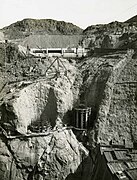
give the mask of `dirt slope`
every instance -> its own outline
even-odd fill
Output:
[[[74,47],[78,46],[78,44],[82,37],[81,35],[29,35],[31,36],[27,37],[19,42],[18,40],[18,44],[22,45],[23,46],[27,47],[28,44],[30,46],[28,47],[35,48],[52,48],[50,47],[54,48],[58,48],[61,47],[59,48],[70,47]]]

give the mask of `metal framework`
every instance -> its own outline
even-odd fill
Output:
[[[61,59],[62,58],[56,57],[55,58],[48,68],[47,69],[45,73],[46,74],[53,66],[56,70],[56,76],[59,77],[60,73],[60,66],[61,68],[63,66],[64,70],[64,74],[67,78],[70,83],[71,83],[71,82],[67,74],[67,70],[68,71]],[[55,62],[57,62],[57,68],[54,66]],[[62,65],[62,66],[61,66],[61,65]]]

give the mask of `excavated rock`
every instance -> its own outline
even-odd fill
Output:
[[[38,171],[42,173],[47,179],[63,179],[67,177],[67,175],[72,174],[76,171],[78,167],[81,163],[87,156],[88,154],[88,150],[86,153],[86,149],[85,149],[82,144],[76,142],[74,134],[73,135],[72,131],[65,131],[59,133],[59,137],[56,136],[57,133],[56,132],[54,136],[53,134],[49,147],[48,145],[38,163]]]
[[[0,41],[3,41],[4,39],[4,35],[0,30]]]
[[[75,63],[72,61],[62,60],[65,66],[68,71],[64,70],[64,68],[60,66],[61,73],[57,74],[56,70],[57,63],[54,64],[55,67],[50,69],[46,75],[41,75],[41,73],[47,69],[51,63],[51,59],[43,65],[40,61],[38,64],[39,76],[36,80],[31,79],[28,81],[13,82],[6,79],[2,75],[2,82],[0,92],[0,97],[1,127],[1,146],[4,147],[0,149],[1,156],[0,157],[0,162],[2,165],[0,171],[0,178],[4,180],[10,179],[11,180],[30,180],[35,179],[39,180],[52,179],[72,179],[74,177],[78,179],[82,177],[86,177],[88,172],[83,167],[85,163],[85,167],[92,163],[87,150],[82,144],[78,142],[72,131],[63,128],[64,124],[68,123],[67,112],[71,111],[79,96],[79,89],[81,82],[81,78],[78,71],[75,66]],[[21,70],[19,63],[14,66]],[[35,61],[30,63],[31,67]],[[42,136],[38,134],[42,132]],[[24,66],[27,61],[24,61]],[[5,71],[5,75],[7,75]]]
[[[0,162],[2,165],[0,171],[0,175],[6,179],[17,180],[29,180],[36,179],[40,180],[51,179],[64,179],[68,180],[87,179],[91,178],[92,162],[87,151],[82,144],[77,141],[75,135],[64,126],[74,120],[74,116],[68,116],[75,106],[81,102],[87,106],[92,108],[92,112],[88,128],[88,144],[89,148],[95,147],[99,143],[109,144],[110,140],[116,143],[121,143],[125,142],[129,144],[136,141],[137,137],[136,129],[137,105],[136,81],[137,77],[136,70],[136,59],[132,59],[133,51],[119,51],[111,53],[110,50],[108,53],[86,58],[75,62],[61,59],[67,70],[67,74],[61,65],[60,69],[60,74],[57,73],[57,63],[45,74],[46,70],[54,59],[37,60],[39,59],[25,59],[14,64],[13,60],[7,65],[4,72],[2,72],[2,82],[0,86],[0,111],[2,131],[1,142],[0,157]],[[9,74],[5,71],[8,65],[13,67],[8,70],[15,81],[8,81],[5,77]],[[24,81],[22,74],[24,70],[26,74]],[[17,69],[14,76],[13,69]],[[21,79],[21,81],[16,81]]]
[[[84,65],[83,70],[84,80],[85,86],[84,84],[83,92],[84,92],[82,97],[86,101],[87,105],[92,107],[92,115],[90,125],[91,129],[89,130],[89,134],[90,142],[93,147],[97,143],[101,143],[108,144],[111,140],[117,143],[122,144],[125,139],[129,144],[134,141],[132,140],[131,136],[135,137],[135,132],[136,125],[135,120],[137,116],[136,111],[136,101],[134,100],[136,96],[136,78],[137,80],[136,71],[136,59],[132,60],[133,51],[128,51],[127,54],[121,52],[115,54],[105,55],[97,59],[93,58]]]
[[[51,134],[44,137],[33,137],[21,139],[5,140],[0,140],[0,179],[5,180],[30,180],[35,179],[39,180],[52,179],[65,179],[70,174],[75,174],[78,168],[88,157],[88,151],[82,144],[78,142],[75,136],[71,130],[59,129],[61,130],[55,131]],[[87,175],[83,171],[83,177]],[[81,171],[77,174],[80,176]]]
[[[137,59],[132,59],[133,51],[130,50],[126,51],[116,51],[117,48],[127,49],[136,47],[137,28],[135,23],[125,22],[126,23],[115,22],[105,25],[101,25],[91,26],[86,29],[81,37],[82,30],[74,25],[60,21],[48,20],[39,20],[27,19],[13,24],[4,28],[0,35],[0,40],[3,41],[4,35],[12,39],[18,44],[33,47],[65,47],[68,43],[71,47],[73,43],[75,46],[82,37],[81,45],[92,49],[90,53],[95,49],[95,53],[92,57],[76,60],[77,61],[61,59],[66,69],[60,64],[56,63],[48,71],[46,71],[55,58],[48,58],[43,59],[26,57],[27,53],[27,48],[9,42],[5,43],[1,42],[0,47],[0,127],[0,179],[5,180],[67,180],[91,180],[94,161],[96,154],[94,147],[100,143],[107,144],[111,143],[122,144],[132,148],[132,143],[137,143],[137,125],[136,121],[137,117]],[[67,125],[74,121],[73,108],[83,102],[85,106],[93,108],[88,125],[88,136],[83,144],[78,141],[72,131]],[[89,148],[89,152],[83,145]],[[23,38],[17,40],[15,38]],[[100,48],[97,52],[96,48]],[[112,53],[110,49],[113,49]],[[84,139],[83,137],[78,139]]]
[[[30,84],[19,83],[16,87],[10,86],[8,92],[3,95],[1,110],[2,115],[1,120],[1,124],[7,123],[12,124],[16,131],[20,133],[27,133],[28,126],[41,122],[47,128],[51,127],[54,128],[56,124],[56,119],[61,118],[62,120],[67,111],[72,110],[73,104],[77,101],[79,93],[79,87],[74,86],[79,82],[74,83],[77,76],[77,71],[75,67],[71,65],[69,65],[67,61],[64,63],[68,70],[67,76],[64,74],[59,77],[55,74],[55,77],[49,79],[48,74],[46,78],[36,81],[30,81]]]
[[[122,68],[114,87],[113,94],[111,98],[111,101],[109,111],[107,117],[107,127],[109,127],[105,129],[105,133],[108,134],[109,132],[109,139],[113,139],[115,143],[116,142],[119,142],[124,143],[121,141],[125,140],[127,145],[132,147],[132,143],[136,143],[137,139],[137,135],[136,130],[137,126],[136,122],[137,114],[137,100],[136,102],[137,96],[137,59],[130,59],[124,67],[124,69]]]
[[[2,139],[4,140],[0,139],[0,179],[5,180],[13,180],[11,179],[19,180],[23,179],[23,177],[20,169],[18,169],[14,160],[14,158],[12,154],[10,152],[7,146],[4,141],[6,140]]]

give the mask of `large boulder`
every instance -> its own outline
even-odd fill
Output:
[[[55,72],[54,74],[55,69],[50,69],[46,77],[42,78],[38,80],[33,81],[21,82],[9,85],[3,85],[4,87],[1,92],[1,105],[0,109],[1,113],[1,124],[9,123],[17,132],[22,133],[27,133],[28,126],[35,124],[40,124],[47,127],[45,128],[54,128],[56,124],[56,119],[64,119],[64,114],[65,116],[68,111],[72,110],[73,106],[77,100],[79,95],[79,85],[80,81],[77,80],[77,76],[78,76],[76,68],[68,63],[68,61],[64,61],[64,65],[68,70],[67,75],[63,73],[58,76]],[[50,70],[52,74],[53,72],[53,77],[50,77]],[[41,71],[46,69],[44,67]],[[66,71],[63,69],[62,67],[62,71]]]
[[[22,89],[14,96],[12,93],[8,96],[8,95],[5,97],[3,105],[1,106],[2,116],[2,123],[6,122],[11,123],[15,126],[17,131],[21,133],[26,133],[27,131],[27,127],[31,124],[35,123],[37,121],[43,123],[43,125],[47,125],[48,124],[53,127],[56,125],[56,120],[58,116],[63,117],[65,113],[73,108],[73,94],[72,92],[70,83],[65,81],[59,82],[58,87],[47,84],[47,81],[42,81],[34,83],[33,83]],[[11,99],[9,99],[9,96],[10,96]],[[10,95],[12,94],[12,98]]]
[[[90,159],[88,150],[80,143],[78,141],[75,136],[71,130],[63,129],[59,131],[58,130],[53,132],[46,136],[42,137],[38,136],[39,137],[32,137],[21,139],[16,138],[12,140],[0,140],[0,178],[3,180],[11,179],[9,180],[30,180],[35,179],[39,180],[50,179],[54,180],[57,179],[65,179],[70,177],[70,173],[72,177],[74,174],[76,178],[81,176],[86,177],[90,174],[83,168],[82,170],[80,167],[88,167],[87,160],[88,158],[88,163],[91,163],[91,159]]]

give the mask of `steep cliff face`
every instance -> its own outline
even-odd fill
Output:
[[[1,123],[0,160],[0,178],[4,180],[10,179],[11,180],[30,180],[35,179],[39,180],[52,179],[65,179],[69,180],[76,179],[90,179],[90,166],[92,162],[87,149],[82,144],[78,142],[75,136],[71,130],[66,128],[64,124],[69,124],[70,119],[67,117],[67,113],[72,110],[73,106],[78,102],[80,90],[79,87],[81,86],[82,80],[79,70],[77,69],[76,62],[72,60],[70,61],[61,58],[61,60],[64,66],[60,64],[60,74],[57,73],[58,62],[45,74],[45,71],[54,59],[46,59],[46,63],[39,62],[38,59],[34,60],[30,60],[28,66],[28,59],[18,60],[17,64],[13,60],[8,64],[6,64],[4,71],[1,71],[1,78],[2,83],[0,87],[0,114],[1,118],[0,125]],[[30,74],[23,80],[22,71],[23,71],[26,66],[26,74]],[[36,72],[30,72],[30,68],[37,64],[38,63]],[[17,67],[18,75],[11,71]],[[7,71],[9,65],[13,67]],[[9,80],[9,75],[14,79]],[[15,79],[20,77],[20,82]],[[65,65],[66,69],[63,69]]]
[[[12,155],[5,144],[1,138],[0,143],[0,168],[1,166],[0,171],[0,178],[5,180],[10,179],[23,179],[23,177],[21,173],[21,171],[19,168],[17,171],[16,165],[14,160],[13,162],[13,158]]]
[[[4,35],[1,31],[0,33],[0,41],[3,41],[4,39]]]
[[[42,76],[42,79],[37,80],[33,81],[33,80],[27,83],[24,82],[12,84],[7,85],[1,92],[1,110],[2,114],[1,119],[1,123],[11,123],[17,132],[26,133],[29,125],[37,124],[41,122],[47,128],[51,127],[54,128],[56,124],[56,120],[59,118],[63,119],[64,115],[69,111],[72,110],[73,106],[78,99],[79,93],[79,85],[81,84],[81,80],[78,81],[77,78],[79,73],[73,64],[71,64],[66,60],[64,64],[68,71],[66,76],[65,71],[62,66],[62,75],[57,75],[55,68],[51,73],[53,74],[51,77],[50,73],[45,76]],[[45,66],[41,71],[49,68]],[[6,89],[7,88],[10,90],[6,91]]]
[[[134,17],[132,22],[132,19],[126,22],[117,22],[117,21],[109,23],[110,24],[101,24],[87,27],[83,32],[83,38],[82,42],[86,47],[93,48],[111,48],[109,49],[116,48],[125,48],[125,49],[133,47],[131,48],[133,48],[137,47],[136,44],[137,40],[136,36],[137,32],[137,24],[135,20],[134,22]]]
[[[23,53],[23,47],[14,45],[13,43],[1,43],[0,46],[0,138],[0,179],[5,180],[43,180],[47,179],[56,180],[54,179],[63,180],[90,180],[93,168],[94,158],[96,154],[94,147],[99,143],[108,144],[112,141],[119,144],[127,143],[129,146],[131,142],[137,143],[137,125],[136,121],[137,115],[137,59],[132,57],[134,52],[131,50],[126,51],[116,50],[110,51],[110,49],[121,48],[134,48],[136,44],[137,31],[135,23],[126,22],[126,23],[115,22],[105,25],[89,26],[83,33],[83,37],[82,44],[92,48],[101,48],[106,50],[95,54],[91,57],[73,60],[61,59],[60,65],[58,61],[50,68],[49,67],[55,58],[47,58],[43,59],[26,57],[26,53]],[[73,39],[78,45],[79,36],[81,30],[71,24],[52,20],[29,20],[21,21],[3,29],[8,38],[24,38],[22,44],[26,45],[30,43],[33,47],[38,45],[44,47],[46,44],[44,38],[50,39],[51,36],[46,34],[55,34],[53,43],[49,40],[46,45],[56,46],[61,45],[65,46],[64,39],[68,39],[67,44],[71,44]],[[73,108],[83,102],[87,106],[92,108],[86,139],[85,145],[91,150],[90,155],[86,148],[77,139],[68,125],[74,120],[73,112]],[[78,34],[74,40],[72,34]]]
[[[89,131],[89,135],[91,143],[93,146],[97,143],[103,143],[108,144],[111,140],[116,143],[120,143],[122,144],[125,139],[129,144],[132,141],[135,133],[136,125],[135,120],[137,115],[136,112],[136,81],[137,77],[136,70],[136,59],[132,59],[133,52],[131,51],[126,54],[114,54],[100,57],[96,62],[96,58],[93,58],[84,65],[88,68],[83,67],[87,70],[83,72],[85,79],[85,85],[83,90],[84,92],[82,97],[86,101],[87,105],[92,107],[91,129]],[[91,66],[94,65],[94,67]]]
[[[83,145],[78,142],[75,137],[71,130],[64,130],[62,131],[55,131],[51,134],[44,137],[33,137],[22,139],[18,139],[9,140],[1,139],[0,142],[0,178],[3,180],[29,180],[36,179],[40,180],[49,179],[66,179],[68,175],[73,174],[77,171],[82,162],[88,158],[88,152]],[[81,177],[82,168],[78,175]],[[87,175],[83,173],[83,177],[86,177]]]
[[[128,142],[126,143],[135,142],[136,144],[137,138],[136,130],[137,126],[136,122],[137,114],[137,105],[136,101],[137,95],[137,59],[131,59],[124,68],[121,72],[117,81],[115,84],[113,93],[110,106],[110,109],[107,117],[108,127],[105,132],[110,134],[110,139],[114,139],[116,141],[121,141],[125,139]]]
[[[31,180],[32,178],[40,180],[45,178],[50,179],[66,179],[66,180],[90,178],[91,172],[87,177],[88,171],[92,171],[92,162],[86,150],[83,145],[79,144],[71,130],[67,130],[64,124],[69,124],[72,119],[67,116],[69,111],[71,112],[73,108],[79,102],[84,102],[87,106],[92,107],[92,111],[88,133],[88,142],[91,147],[95,147],[99,143],[103,143],[108,144],[112,139],[115,143],[132,142],[136,142],[137,134],[136,135],[137,100],[136,83],[137,75],[136,70],[137,66],[136,59],[132,59],[133,51],[119,51],[86,58],[80,61],[75,62],[61,59],[67,69],[67,75],[64,73],[58,76],[55,68],[50,69],[46,76],[41,75],[42,71],[51,64],[47,61],[45,65],[39,64],[39,73],[32,76],[40,75],[36,80],[30,77],[30,81],[12,82],[5,84],[1,87],[1,127],[7,131],[6,135],[2,129],[1,144],[5,148],[0,150],[1,156],[1,177],[4,174],[4,178],[19,179]],[[12,135],[15,139],[9,139]],[[51,72],[55,74],[51,77]],[[33,65],[30,60],[30,65]]]

